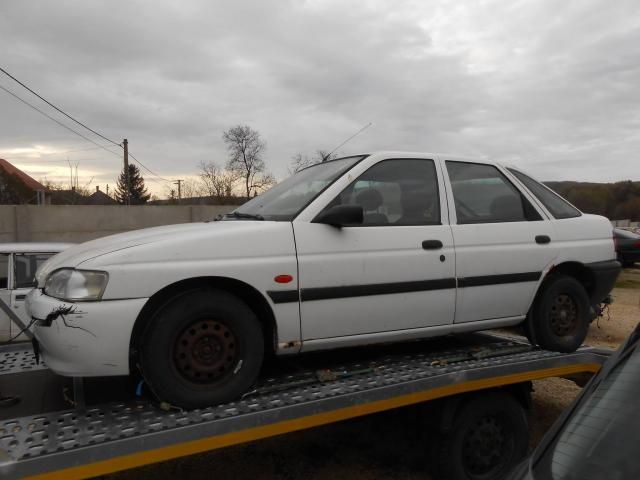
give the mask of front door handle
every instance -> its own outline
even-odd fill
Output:
[[[443,247],[443,243],[439,240],[426,240],[422,242],[422,248],[426,250],[435,250],[440,249]]]
[[[545,235],[537,235],[535,238],[536,243],[541,244],[546,244],[550,243],[551,240],[549,236]]]

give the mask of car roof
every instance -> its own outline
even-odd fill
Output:
[[[17,253],[21,252],[30,253],[48,253],[50,252],[57,253],[62,251],[75,244],[72,243],[52,242],[10,242],[8,243],[0,243],[0,253]]]
[[[452,160],[469,162],[474,163],[485,163],[496,164],[497,162],[492,161],[486,157],[472,157],[464,156],[448,153],[426,152],[382,150],[384,151],[374,151],[361,154],[362,155],[389,157],[396,158],[437,158],[445,160]],[[356,155],[348,155],[351,156],[358,156]]]

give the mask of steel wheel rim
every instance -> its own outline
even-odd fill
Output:
[[[507,440],[502,422],[496,416],[486,416],[478,419],[472,427],[468,429],[463,439],[462,454],[462,463],[466,472],[471,478],[480,479],[492,479],[496,472],[504,466],[504,462],[510,453],[507,450]]]
[[[551,306],[551,326],[553,333],[559,336],[566,336],[572,334],[575,330],[578,324],[578,307],[575,301],[570,295],[564,294],[558,294],[555,298]]]
[[[201,319],[191,323],[177,336],[173,350],[173,363],[179,374],[184,378],[192,383],[205,384],[215,383],[230,373],[237,362],[238,352],[236,337],[233,332],[225,322],[213,319]]]

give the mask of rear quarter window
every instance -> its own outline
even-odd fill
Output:
[[[572,218],[581,216],[581,212],[567,201],[547,187],[521,172],[511,168],[506,169],[513,174],[546,208],[556,219],[561,219]]]

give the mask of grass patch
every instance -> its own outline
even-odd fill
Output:
[[[614,288],[623,288],[640,289],[640,269],[636,268],[627,268],[629,269],[624,269],[618,278]]]

